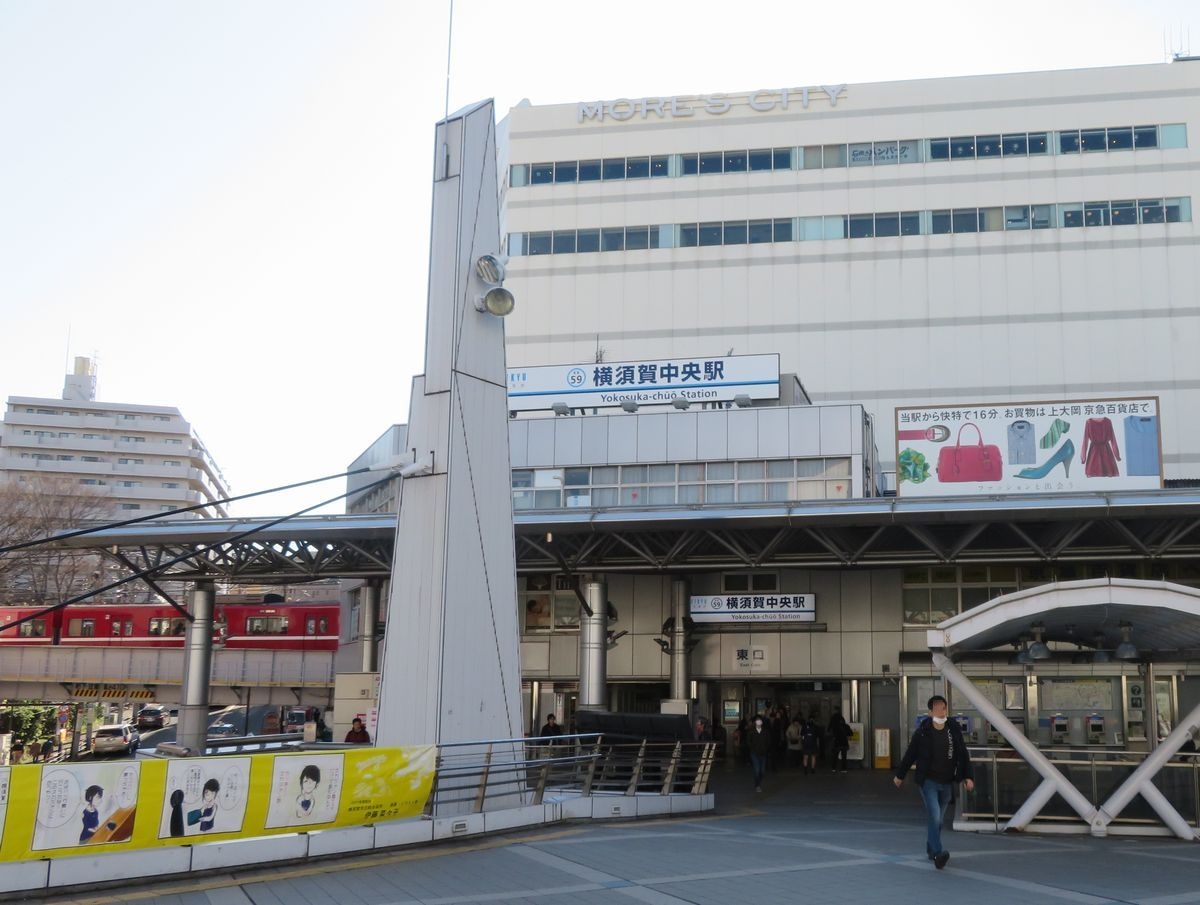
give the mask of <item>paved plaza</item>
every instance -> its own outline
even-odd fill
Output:
[[[715,777],[717,812],[689,818],[570,824],[402,851],[163,882],[158,885],[53,897],[56,902],[89,903],[145,902],[178,905],[462,905],[480,903],[705,905],[792,903],[831,905],[925,905],[938,900],[973,905],[1039,905],[1043,903],[1182,905],[1200,902],[1200,847],[1175,840],[1117,837],[945,834],[944,843],[953,856],[941,873],[925,858],[923,815],[914,785],[897,792],[884,772],[805,776],[787,772],[769,774],[761,795],[751,790],[748,769],[722,768]]]

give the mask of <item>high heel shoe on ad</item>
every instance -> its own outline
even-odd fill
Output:
[[[1072,440],[1068,439],[1056,452],[1055,454],[1040,466],[1036,467],[1025,468],[1018,472],[1014,477],[1030,479],[1040,479],[1045,477],[1061,463],[1064,469],[1064,477],[1069,478],[1070,466],[1075,453],[1075,448]]]

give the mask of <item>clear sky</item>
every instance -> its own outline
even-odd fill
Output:
[[[178,406],[195,426],[238,493],[339,472],[390,424],[406,421],[411,377],[422,369],[433,124],[445,110],[449,0],[121,0],[0,1],[0,395],[59,396],[70,354],[98,357],[100,400]],[[1171,48],[1200,54],[1200,3],[1162,0],[953,3],[666,2],[456,1],[448,107],[494,96],[500,116],[526,96],[535,104],[793,86],[1160,62]],[[340,492],[341,482],[240,505],[239,515],[287,513]]]

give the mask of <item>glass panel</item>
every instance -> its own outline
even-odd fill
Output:
[[[743,151],[726,151],[724,157],[724,172],[745,172],[747,169],[747,152]]]
[[[627,179],[648,178],[650,174],[650,159],[647,157],[638,157],[626,159],[625,176]]]
[[[773,168],[777,170],[788,170],[792,169],[793,148],[777,148],[773,150]]]
[[[561,508],[561,492],[557,490],[535,490],[535,497],[534,508],[540,509]]]
[[[925,567],[908,567],[902,570],[902,584],[906,585],[917,584],[925,584],[929,583],[928,569]]]
[[[1119,150],[1132,149],[1133,145],[1133,131],[1131,127],[1126,127],[1122,128],[1107,129],[1107,146],[1109,150]]]
[[[751,573],[751,591],[776,592],[779,588],[778,572],[760,572]]]
[[[621,483],[644,483],[647,479],[647,466],[643,465],[621,466]]]
[[[793,235],[793,224],[791,218],[775,219],[773,226],[774,238],[774,242],[787,242],[792,241]]]
[[[1085,226],[1106,226],[1110,224],[1109,215],[1109,203],[1105,201],[1103,202],[1090,202],[1085,204],[1084,220]]]
[[[550,232],[529,233],[528,243],[528,255],[539,255],[550,254],[552,250],[552,240]]]
[[[586,252],[594,252],[599,251],[600,245],[600,231],[597,229],[577,230],[577,243],[576,250],[581,253]]]
[[[1031,220],[1033,229],[1044,229],[1051,228],[1053,220],[1053,205],[1045,204],[1031,205]]]
[[[658,486],[648,488],[647,495],[647,503],[655,505],[673,505],[675,502],[675,485],[669,486]]]
[[[734,502],[734,484],[709,484],[706,488],[706,501],[709,503],[729,503]]]
[[[624,229],[619,227],[617,228],[606,228],[601,230],[601,250],[605,252],[612,251],[620,251],[624,249]]]
[[[1082,203],[1066,203],[1059,205],[1060,226],[1064,228],[1074,228],[1083,226]]]
[[[669,176],[669,155],[661,155],[650,157],[650,174],[651,178],[665,177]]]
[[[680,247],[694,247],[698,245],[698,228],[697,224],[682,224],[680,227]]]
[[[929,600],[930,590],[922,588],[904,588],[902,592],[903,624],[929,624]]]
[[[768,478],[791,478],[794,474],[794,464],[793,460],[773,460],[766,463],[767,470],[766,474]]]
[[[674,225],[667,224],[650,228],[650,248],[668,248],[675,247],[675,229]]]
[[[676,479],[675,472],[675,465],[671,464],[665,465],[652,465],[648,467],[648,476],[647,480],[651,483],[674,483]]]
[[[1182,197],[1180,198],[1171,198],[1165,199],[1166,222],[1190,222],[1191,218],[1190,205],[1190,198]]]
[[[947,234],[951,232],[951,212],[948,210],[935,210],[931,212],[931,234]]]
[[[722,173],[722,168],[724,155],[720,152],[709,152],[699,154],[699,171],[701,174],[714,173]]]
[[[704,489],[703,485],[697,484],[686,484],[678,486],[677,501],[681,504],[698,504],[704,502]]]
[[[825,470],[825,460],[818,458],[813,459],[801,459],[796,461],[796,476],[800,478],[813,477],[820,477],[824,476]]]
[[[555,163],[555,183],[575,183],[578,179],[578,161],[564,161]]]
[[[579,162],[579,168],[578,177],[580,182],[589,181],[599,181],[601,178],[601,165],[599,160],[587,160]]]
[[[566,231],[556,231],[553,235],[553,254],[567,254],[576,252],[576,234],[574,230],[568,230]]]
[[[962,606],[964,610],[970,609],[983,603],[990,599],[989,590],[985,587],[979,587],[975,588],[962,588],[960,592]]]
[[[515,187],[521,187],[528,184],[529,174],[529,164],[520,164],[510,167],[510,186]]]
[[[757,149],[749,151],[748,160],[749,170],[756,171],[770,170],[773,168],[772,163],[772,153],[771,149]]]
[[[875,142],[873,149],[873,161],[875,165],[892,165],[898,163],[898,157],[897,142],[893,141],[887,142]]]
[[[723,575],[723,587],[726,592],[740,592],[749,590],[749,575],[736,573]]]
[[[898,236],[900,233],[900,218],[898,213],[891,213],[887,214],[875,214],[874,230],[876,237],[885,237]]]
[[[1179,123],[1159,126],[1158,135],[1160,146],[1165,149],[1183,148],[1187,146],[1187,129],[1186,124]]]
[[[1038,155],[1048,153],[1049,144],[1047,132],[1029,133],[1027,138],[1028,144],[1028,153],[1031,155]]]
[[[1064,131],[1059,133],[1059,137],[1060,153],[1064,154],[1071,153],[1078,153],[1080,146],[1079,131]]]
[[[1140,219],[1143,224],[1150,223],[1161,223],[1165,221],[1165,213],[1161,199],[1143,199],[1139,201]]]
[[[622,486],[620,490],[620,506],[635,506],[644,505],[648,502],[646,494],[646,488],[639,486]]]
[[[930,160],[944,160],[949,159],[950,154],[949,147],[949,139],[930,139]]]
[[[993,157],[1000,156],[1002,152],[1002,144],[1000,135],[982,135],[977,137],[976,142],[976,151],[978,157]]]
[[[934,584],[956,584],[958,580],[957,575],[957,571],[955,567],[952,566],[948,567],[933,567],[930,571],[930,581]]]
[[[592,468],[592,486],[618,483],[618,466],[598,466]]]
[[[960,136],[950,138],[950,155],[952,159],[975,158],[975,136]]]
[[[681,156],[681,169],[683,175],[696,175],[699,171],[698,154],[685,154]]]
[[[848,480],[842,479],[843,480],[829,481],[826,482],[826,498],[831,499],[844,499],[849,498],[850,484]]]
[[[1030,211],[1027,205],[1020,206],[1009,206],[1005,208],[1005,228],[1009,230],[1028,230],[1030,227]]]
[[[1005,134],[1002,138],[1002,152],[1004,156],[1025,156],[1028,152],[1028,140],[1026,135],[1021,133],[1016,133],[1012,134]]]
[[[846,217],[836,216],[825,216],[823,219],[823,236],[827,239],[842,239],[846,237]]]
[[[920,234],[920,212],[914,211],[902,212],[900,215],[900,234],[906,236]]]
[[[805,241],[823,239],[823,218],[818,216],[816,217],[804,217],[800,218],[800,240]]]
[[[527,235],[522,233],[509,233],[508,238],[507,246],[508,254],[512,257],[526,255]],[[85,457],[83,461],[90,461],[90,458]]]
[[[853,167],[858,166],[870,166],[873,162],[873,156],[872,143],[858,143],[849,145],[849,165]]]
[[[824,460],[824,474],[828,477],[849,477],[851,473],[851,461],[847,458],[829,458]]]
[[[966,583],[986,583],[988,579],[988,567],[985,565],[965,565],[961,567],[961,582]]]
[[[761,461],[754,461],[752,462],[741,462],[737,463],[737,476],[739,480],[754,479],[760,479],[764,477],[765,471],[765,463]]]
[[[820,169],[822,166],[822,150],[821,146],[807,146],[803,148],[803,169]]]
[[[796,481],[796,500],[820,500],[825,498],[825,481],[815,480],[813,481]]]
[[[765,501],[765,492],[763,483],[744,483],[738,485],[737,496],[739,502],[761,502]]]
[[[770,482],[765,485],[766,491],[766,500],[772,502],[780,502],[787,501],[790,497],[790,482],[785,481],[781,482]]]
[[[547,184],[553,182],[553,177],[554,167],[553,163],[539,163],[531,165],[531,184]]]
[[[719,223],[703,223],[699,224],[699,244],[702,246],[714,246],[722,244],[723,224]]]
[[[755,220],[748,223],[748,239],[751,244],[768,243],[772,242],[772,221],[768,220]]]
[[[592,493],[592,507],[612,507],[617,505],[618,499],[618,492],[617,488],[593,488]]]
[[[898,145],[897,158],[899,163],[904,164],[920,162],[920,156],[921,142],[917,139],[911,139],[907,140],[899,140]]]
[[[747,221],[728,221],[724,223],[723,245],[737,245],[746,244],[747,240]]]
[[[850,238],[866,238],[873,237],[874,231],[874,218],[872,214],[859,214],[849,216],[848,234]]]
[[[682,481],[704,481],[704,464],[679,464],[678,480]]]
[[[630,227],[625,230],[625,246],[626,250],[637,250],[649,248],[649,227]]]
[[[1140,126],[1134,127],[1134,146],[1138,149],[1153,148],[1158,146],[1158,130],[1156,126],[1151,125],[1149,126]]]
[[[968,209],[954,209],[952,216],[954,233],[964,233],[977,232],[979,228],[978,217],[978,211],[973,208]]]
[[[564,486],[587,486],[590,481],[590,469],[586,467],[568,468],[564,470]]]
[[[732,480],[734,477],[734,464],[731,462],[719,462],[715,463],[708,463],[707,468],[707,478],[709,481],[718,480]]]
[[[534,492],[531,490],[523,490],[521,491],[513,491],[513,506],[514,510],[525,510],[532,509],[534,504]]]
[[[981,232],[986,231],[998,231],[1003,230],[1004,224],[1003,209],[999,207],[979,208],[979,227]]]
[[[1105,151],[1107,146],[1106,135],[1106,130],[1102,129],[1087,129],[1080,132],[1080,147],[1084,152],[1101,151]]]
[[[625,178],[625,158],[605,158],[602,163],[602,178],[605,180],[620,180]]]
[[[846,166],[847,154],[846,145],[824,145],[822,152],[823,168],[829,168],[842,167]]]

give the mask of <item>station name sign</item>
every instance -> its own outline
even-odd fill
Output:
[[[815,594],[774,594],[694,596],[690,598],[690,615],[693,622],[714,623],[751,622],[814,622],[816,617],[816,603]]]
[[[648,405],[670,405],[679,397],[695,403],[733,401],[739,394],[754,399],[779,399],[779,354],[737,356],[647,360],[624,362],[542,366],[507,369],[509,411],[549,410],[560,403],[572,408],[617,407],[628,401]]]
[[[711,94],[707,95],[686,95],[665,97],[621,98],[610,100],[577,103],[578,122],[611,120],[626,121],[636,118],[646,119],[653,115],[660,119],[686,118],[694,116],[698,112],[716,116],[729,112],[736,103],[732,98],[745,96],[748,109],[757,112],[787,110],[794,106],[807,110],[813,101],[818,100],[835,108],[839,98],[845,96],[847,84],[797,88],[763,89],[744,95]]]

